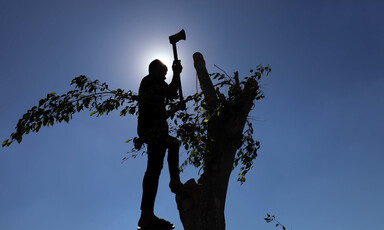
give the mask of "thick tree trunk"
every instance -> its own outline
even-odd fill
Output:
[[[210,162],[206,164],[205,168],[203,184],[200,200],[198,223],[197,229],[202,230],[210,229],[225,230],[225,220],[224,211],[229,177],[232,169],[233,161],[236,150],[229,144],[223,140],[227,139],[223,136],[215,138],[215,143],[218,147],[210,153],[215,156]]]
[[[225,218],[224,213],[226,197],[229,179],[231,174],[236,153],[242,138],[241,134],[243,130],[248,113],[234,113],[226,117],[226,114],[223,114],[223,119],[218,119],[215,121],[210,121],[209,126],[213,133],[209,133],[209,138],[214,140],[209,146],[210,153],[212,157],[206,161],[202,190],[200,200],[200,209],[197,228],[199,230],[225,230]]]
[[[200,199],[199,212],[196,229],[199,230],[225,230],[225,220],[224,211],[229,178],[232,170],[236,152],[240,146],[242,138],[242,134],[248,114],[253,106],[253,100],[255,99],[257,88],[257,82],[251,80],[245,86],[240,96],[235,103],[225,104],[225,107],[220,116],[211,118],[208,122],[208,150],[205,157],[203,184]],[[200,53],[194,53],[194,58],[195,66],[208,108],[213,110],[221,103],[226,103],[220,99],[219,92],[216,92],[208,75],[203,57]]]

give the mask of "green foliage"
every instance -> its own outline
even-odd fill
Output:
[[[201,92],[185,98],[185,102],[188,106],[188,110],[178,111],[172,119],[174,124],[170,128],[178,137],[187,152],[188,157],[182,164],[182,168],[189,164],[201,168],[210,158],[209,143],[214,143],[215,140],[209,140],[208,136],[209,122],[212,118],[221,118],[225,112],[240,109],[236,107],[249,94],[246,90],[254,92],[256,101],[265,97],[259,88],[258,83],[262,75],[268,75],[271,70],[269,66],[265,67],[260,65],[250,71],[252,75],[240,81],[237,72],[231,78],[226,72],[209,74],[214,79],[219,102],[215,109],[208,108]],[[73,114],[85,110],[91,111],[90,116],[97,116],[108,115],[111,111],[118,110],[121,116],[137,114],[138,96],[131,91],[125,91],[121,89],[110,90],[107,84],[89,80],[86,76],[82,75],[73,79],[71,83],[76,88],[60,96],[54,92],[47,94],[46,98],[40,100],[38,104],[27,111],[18,122],[15,130],[8,139],[3,142],[2,146],[9,146],[13,141],[21,142],[24,135],[33,132],[37,133],[42,126],[52,126],[63,121],[68,122],[72,119]],[[241,184],[245,182],[245,176],[252,167],[257,155],[257,151],[260,147],[260,142],[253,139],[253,128],[251,123],[247,120],[246,124],[247,128],[243,132],[235,159],[233,168],[241,165],[238,180]],[[133,143],[133,147],[130,152],[130,156],[123,159],[134,158],[141,152],[144,144],[140,138],[135,137],[126,141],[126,143]],[[181,102],[177,101],[170,101],[168,105],[169,111],[179,107]],[[228,91],[226,95],[220,93],[219,89]],[[251,83],[255,83],[251,89],[246,87]]]
[[[16,131],[11,134],[9,139],[5,140],[2,144],[2,146],[9,146],[13,141],[21,142],[23,135],[33,132],[37,133],[44,126],[52,126],[56,123],[60,123],[64,121],[68,123],[74,114],[83,110],[86,109],[91,111],[90,115],[100,116],[104,114],[108,114],[112,111],[118,109],[125,104],[128,104],[121,110],[120,115],[124,115],[128,112],[134,115],[137,105],[138,96],[130,91],[126,92],[121,89],[113,90],[109,90],[107,83],[101,83],[97,80],[91,81],[85,76],[82,75],[72,80],[71,85],[75,85],[75,89],[68,92],[60,96],[54,92],[47,94],[46,98],[41,99],[36,107],[34,106],[26,112],[18,122],[16,126]]]
[[[237,179],[242,185],[245,181],[245,176],[248,172],[250,170],[253,168],[253,163],[257,156],[257,151],[260,147],[260,142],[253,139],[253,130],[252,123],[250,123],[247,119],[247,124],[248,128],[244,131],[242,139],[242,144],[237,153],[234,162],[234,168],[238,167],[239,161],[242,165]]]
[[[245,86],[251,81],[259,81],[262,75],[268,75],[271,70],[269,66],[264,67],[260,65],[255,69],[250,71],[252,75],[250,77],[246,77],[240,82],[237,71],[232,78],[222,70],[223,73],[214,73],[209,75],[216,81],[215,86],[220,102],[215,109],[209,110],[200,92],[186,98],[185,101],[192,103],[191,109],[191,113],[184,111],[178,113],[173,121],[175,126],[174,130],[187,152],[187,159],[182,163],[182,168],[189,164],[203,168],[205,161],[209,160],[210,154],[207,144],[215,141],[208,139],[209,120],[213,118],[217,118],[224,115],[225,111],[234,109],[245,96]],[[237,179],[242,185],[245,181],[245,177],[247,173],[253,166],[254,161],[257,156],[257,151],[260,147],[260,142],[254,140],[252,123],[247,120],[246,123],[247,128],[243,133],[237,153],[234,160],[234,169],[241,163],[240,172]],[[256,83],[257,88],[253,89],[256,94],[256,100],[262,100],[264,96]],[[219,89],[227,88],[227,95],[224,95],[219,92]],[[183,123],[179,124],[180,120]]]

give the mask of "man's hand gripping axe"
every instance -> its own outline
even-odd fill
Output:
[[[177,52],[176,43],[181,40],[186,40],[186,37],[184,29],[181,30],[181,31],[173,35],[169,36],[169,40],[172,45],[173,49],[174,59],[175,61],[179,61],[178,58]],[[180,100],[183,104],[184,103],[182,90],[181,83],[181,79],[179,82],[179,90]]]

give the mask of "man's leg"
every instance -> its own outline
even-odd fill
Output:
[[[160,174],[162,169],[166,148],[164,144],[157,143],[153,144],[154,143],[148,143],[148,149],[147,156],[148,154],[147,168],[144,176],[143,183],[143,191],[141,205],[142,214],[139,222],[139,226],[145,224],[145,222],[150,221],[154,216],[154,205],[158,187],[159,179]]]
[[[169,135],[166,141],[166,146],[168,150],[168,156],[167,158],[170,177],[170,183],[169,185],[172,192],[175,193],[181,188],[182,184],[180,180],[179,171],[179,143],[177,139]]]

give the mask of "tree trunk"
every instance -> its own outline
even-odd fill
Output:
[[[199,212],[196,229],[199,230],[225,230],[225,220],[224,211],[229,178],[232,170],[236,153],[242,142],[242,134],[248,114],[253,106],[253,101],[256,96],[257,86],[257,82],[250,80],[245,86],[239,98],[233,103],[228,103],[224,107],[220,116],[212,117],[208,122],[208,148],[205,158],[204,169],[204,173],[202,181],[202,189],[200,199]],[[194,58],[195,66],[208,108],[213,110],[220,104],[226,103],[220,95],[219,91],[214,89],[213,85],[208,75],[203,57],[200,53],[194,53]]]

